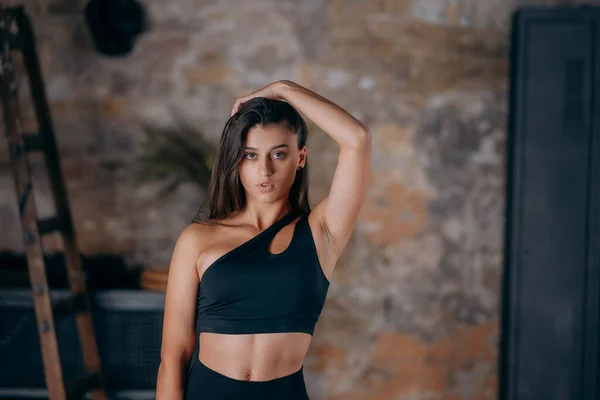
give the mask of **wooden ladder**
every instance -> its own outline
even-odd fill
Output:
[[[36,51],[32,25],[22,6],[4,7],[0,5],[0,88],[6,133],[8,140],[11,167],[16,189],[20,218],[42,355],[45,379],[50,400],[81,399],[89,391],[93,400],[102,400],[107,398],[102,377],[100,361],[93,325],[90,303],[79,254],[66,192],[61,172],[59,156],[54,135],[43,81]],[[85,376],[67,390],[63,376],[55,328],[54,319],[69,316],[75,315],[85,372]],[[40,236],[57,232],[63,237],[66,268],[71,291],[70,295],[63,300],[51,302]],[[43,152],[56,210],[56,216],[48,219],[38,219],[27,152]],[[27,74],[39,130],[37,134],[24,133],[18,102],[18,94],[15,70],[11,55],[12,50],[21,51]]]

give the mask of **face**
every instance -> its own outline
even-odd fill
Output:
[[[244,155],[239,166],[239,175],[246,192],[247,199],[253,198],[262,202],[271,202],[287,198],[290,189],[294,181],[299,166],[303,166],[306,160],[306,146],[299,150],[297,148],[297,135],[293,134],[283,126],[277,125],[261,126],[257,125],[250,129],[246,141]]]

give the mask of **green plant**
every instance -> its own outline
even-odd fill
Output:
[[[215,150],[204,137],[201,131],[189,124],[180,122],[174,126],[168,127],[155,127],[146,125],[142,126],[144,135],[139,154],[136,160],[133,175],[133,184],[138,185],[145,183],[156,182],[162,185],[157,195],[162,200],[169,196],[183,183],[191,183],[203,190],[207,189],[210,181],[214,160]]]

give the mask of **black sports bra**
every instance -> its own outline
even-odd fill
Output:
[[[296,219],[298,215],[289,212],[261,233],[220,257],[204,271],[199,284],[197,302],[197,333],[206,332],[237,334],[286,332],[304,332],[312,335],[317,321],[323,308],[330,282],[324,274],[317,255],[314,239],[308,221],[308,214],[303,214],[296,224],[292,239],[286,250],[278,254],[271,254],[268,249],[277,232]]]

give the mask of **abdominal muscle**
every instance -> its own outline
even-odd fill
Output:
[[[207,367],[221,374],[233,379],[248,381],[266,381],[293,374],[299,370],[302,366],[312,338],[308,333],[297,332],[251,334],[224,334],[201,332],[199,338],[199,350],[198,359]]]

